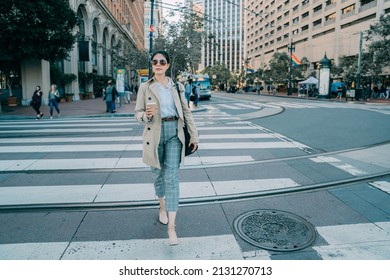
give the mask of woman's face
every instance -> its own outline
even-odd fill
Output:
[[[38,87],[37,85],[36,90],[38,90],[39,92],[40,88],[39,85]]]
[[[169,67],[169,65],[167,62],[166,58],[161,54],[157,54],[152,58],[152,62],[153,72],[158,75],[159,74],[165,74],[165,73]]]

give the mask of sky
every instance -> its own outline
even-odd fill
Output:
[[[183,5],[184,1],[185,0],[158,0],[156,1],[161,2],[164,4],[174,5],[177,6]],[[178,12],[174,13],[176,14],[176,16],[172,18],[173,17],[168,17],[169,9],[163,9],[163,14],[165,18],[170,21],[178,21],[179,17],[180,17],[180,13]],[[172,7],[170,6],[164,5],[167,7]],[[174,8],[173,6],[172,8]]]

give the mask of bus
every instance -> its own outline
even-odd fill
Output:
[[[185,81],[189,79],[192,83],[192,85],[196,85],[197,87],[200,83],[200,95],[199,99],[209,100],[211,97],[211,88],[210,79],[208,75],[209,74],[197,74],[183,73],[181,77],[182,77],[181,82],[185,84]]]

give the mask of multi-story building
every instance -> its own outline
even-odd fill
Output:
[[[245,23],[246,56],[255,69],[266,67],[275,52],[287,52],[291,43],[295,48],[294,54],[299,59],[305,57],[309,60],[311,70],[325,55],[337,64],[340,56],[351,56],[359,53],[360,33],[369,29],[370,25],[378,22],[380,15],[390,12],[390,0],[270,0],[246,0]]]
[[[243,0],[230,1],[222,0],[203,0],[203,12],[205,19],[205,32],[208,34],[202,52],[202,67],[212,66],[216,64],[224,64],[231,72],[239,72],[243,69],[244,51],[244,41]]]
[[[69,53],[69,59],[59,62],[59,65],[65,73],[72,73],[76,75],[80,73],[94,73],[100,75],[105,75],[114,77],[115,70],[112,64],[112,59],[111,55],[113,48],[126,45],[135,48],[142,49],[144,45],[144,1],[122,0],[69,0],[71,8],[76,12],[80,21],[75,31],[77,34],[77,41],[74,46],[73,50]],[[22,105],[28,105],[32,94],[31,90],[38,84],[42,86],[43,92],[48,92],[50,87],[50,65],[48,61],[34,59],[22,62]],[[78,100],[80,92],[85,90],[89,91],[93,91],[93,87],[90,83],[87,87],[79,85],[79,81],[75,81],[64,89],[65,92],[74,93],[74,100]]]

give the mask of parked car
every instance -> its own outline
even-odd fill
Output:
[[[228,86],[227,92],[229,93],[233,93],[237,92],[237,87],[235,86],[230,86],[229,88]]]
[[[252,86],[246,86],[243,88],[244,92],[256,92],[256,88]]]

